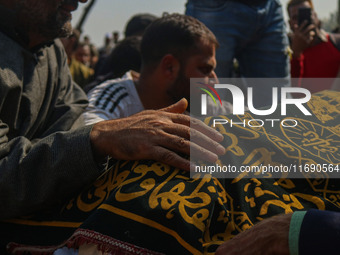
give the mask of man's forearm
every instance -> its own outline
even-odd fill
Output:
[[[18,137],[6,143],[1,144],[0,151],[0,200],[1,204],[0,213],[0,218],[2,219],[25,215],[52,205],[63,203],[73,195],[82,190],[84,186],[88,185],[98,177],[101,173],[96,164],[93,158],[89,136],[91,125],[71,132],[59,132],[37,141],[33,144],[24,137]]]

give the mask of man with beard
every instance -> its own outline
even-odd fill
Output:
[[[86,96],[77,85],[73,83],[67,65],[66,55],[59,40],[54,38],[70,35],[71,31],[71,12],[77,9],[78,0],[4,0],[0,0],[0,125],[0,220],[26,215],[62,204],[98,178],[104,171],[102,163],[108,155],[115,159],[131,160],[148,159],[155,159],[186,170],[190,170],[190,162],[179,154],[189,154],[191,144],[188,135],[190,131],[189,127],[191,119],[187,116],[180,114],[185,111],[187,103],[184,99],[162,111],[146,111],[129,118],[97,123],[97,125],[82,127],[76,121],[87,105]],[[215,131],[197,122],[197,135],[208,141],[206,147],[194,146],[208,161],[217,161],[217,154],[225,152],[217,142],[224,138]],[[215,148],[208,151],[204,148]],[[84,4],[86,0],[79,0]]]
[[[132,71],[127,72],[122,79],[109,80],[94,88],[88,95],[90,103],[84,115],[86,125],[95,123],[104,120],[126,117],[139,112],[145,109],[158,109],[169,106],[185,96],[189,101],[190,93],[190,78],[217,79],[214,70],[216,66],[215,50],[218,45],[217,39],[211,31],[202,23],[193,17],[177,14],[163,16],[149,25],[144,34],[141,44],[142,66],[140,75]],[[227,114],[231,112],[231,104],[225,102],[217,114]]]

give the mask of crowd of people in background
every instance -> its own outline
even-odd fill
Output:
[[[68,58],[68,63],[72,76],[73,80],[87,92],[96,85],[106,80],[120,77],[130,70],[139,71],[141,66],[140,47],[141,36],[148,25],[158,17],[151,14],[136,14],[127,22],[124,34],[124,39],[119,40],[119,31],[114,31],[111,33],[106,33],[104,39],[104,45],[99,48],[91,42],[91,38],[87,35],[82,36],[82,40],[81,38],[80,31],[74,29],[72,35],[66,38],[60,38],[65,48]]]
[[[337,80],[331,79],[321,86],[314,83],[304,84],[302,78],[340,78],[340,34],[325,32],[322,28],[312,1],[290,1],[287,7],[290,30],[287,34],[286,26],[280,4],[269,1],[212,1],[208,3],[201,1],[189,0],[187,4],[186,13],[199,19],[211,29],[217,37],[219,42],[216,56],[218,64],[216,68],[217,77],[268,78],[282,78],[282,83],[275,86],[293,86],[306,88],[313,93],[327,89],[339,89],[340,85]],[[123,40],[119,37],[119,31],[107,32],[104,37],[104,45],[99,48],[92,43],[88,35],[80,36],[80,32],[75,29],[70,37],[61,39],[68,55],[68,62],[73,79],[88,93],[91,89],[105,81],[121,77],[129,70],[139,72],[141,67],[140,44],[144,30],[157,17],[151,14],[141,13],[133,16],[126,24]],[[270,85],[262,80],[260,84],[255,84],[257,88],[254,93],[254,106],[261,107],[271,104]],[[310,18],[303,23],[299,23],[298,16],[299,9],[311,9]],[[248,86],[244,81],[243,89]],[[249,3],[253,7],[248,9]],[[257,103],[256,98],[260,98]],[[258,24],[259,19],[262,23]]]

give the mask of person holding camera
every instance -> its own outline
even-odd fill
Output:
[[[289,0],[287,7],[288,14],[290,19],[289,22],[292,33],[290,37],[291,48],[293,52],[291,62],[291,77],[300,79],[293,79],[292,85],[295,86],[307,88],[312,93],[313,93],[334,87],[335,80],[329,79],[324,82],[305,82],[300,78],[331,78],[340,77],[340,34],[327,33],[321,29],[321,23],[317,16],[313,5],[312,0]]]

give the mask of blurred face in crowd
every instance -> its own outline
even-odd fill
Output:
[[[11,0],[16,3],[14,7],[17,12],[20,18],[20,24],[24,27],[31,33],[38,35],[47,40],[51,40],[60,37],[64,37],[70,35],[72,31],[71,24],[71,20],[72,16],[71,12],[77,9],[78,5],[78,0]],[[79,0],[79,2],[85,2],[88,0]]]
[[[213,43],[205,41],[201,41],[197,43],[198,51],[197,49],[194,54],[188,56],[183,62],[178,75],[177,79],[172,86],[168,90],[169,95],[176,101],[177,101],[184,97],[188,100],[190,99],[190,78],[201,78],[205,79],[205,83],[209,83],[209,79],[215,79],[217,82],[217,78],[214,70],[216,67],[216,62],[215,53],[216,47]]]
[[[316,25],[317,25],[318,21],[316,14],[312,8],[311,4],[307,1],[305,1],[301,3],[290,7],[289,10],[289,18],[290,18],[289,22],[291,30],[294,31],[294,26],[298,26],[299,13],[299,9],[302,8],[311,8],[312,10],[312,23]]]
[[[75,53],[75,59],[80,62],[87,66],[90,66],[91,62],[91,53],[90,46],[88,45],[82,45],[78,47]]]

